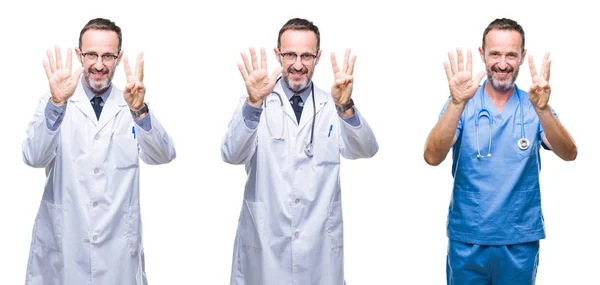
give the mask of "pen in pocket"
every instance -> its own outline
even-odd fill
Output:
[[[328,136],[329,138],[333,127],[333,125],[330,125]]]

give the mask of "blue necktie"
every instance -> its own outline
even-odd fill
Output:
[[[91,101],[92,106],[96,115],[97,119],[99,119],[101,111],[102,111],[103,103],[103,101],[101,97],[99,96],[95,96]]]
[[[290,102],[296,116],[298,123],[299,123],[303,107],[303,102],[302,98],[298,95],[293,95]]]

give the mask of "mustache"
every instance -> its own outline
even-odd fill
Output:
[[[493,68],[492,66],[492,71],[497,72],[513,72],[514,70],[515,69],[509,66],[507,66],[507,68],[503,70],[498,67],[499,66],[494,66]]]
[[[91,73],[99,73],[108,74],[109,72],[110,71],[106,68],[105,68],[101,70],[97,70],[97,69],[93,67],[89,67],[91,68],[88,68],[88,72]]]
[[[290,66],[291,67],[288,67],[287,71],[288,73],[299,72],[303,74],[307,74],[308,73],[308,69],[307,68],[303,68],[300,70],[298,70]]]

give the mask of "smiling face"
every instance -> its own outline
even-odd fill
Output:
[[[319,60],[321,52],[318,49],[317,41],[318,41],[316,34],[312,31],[308,30],[295,30],[291,29],[281,33],[279,50],[275,49],[275,54],[283,69],[283,81],[292,91],[299,93],[308,87],[313,75],[315,67]],[[288,55],[292,53],[296,55],[293,59]]]
[[[522,47],[522,39],[520,33],[514,30],[502,29],[491,29],[485,37],[485,43],[484,47],[479,49],[480,55],[486,66],[487,78],[494,90],[501,92],[505,92],[510,91],[513,87],[519,72],[519,68],[524,60],[526,52]]]
[[[121,58],[122,52],[119,51],[119,39],[116,32],[109,30],[88,29],[82,36],[81,41],[81,47],[76,49],[76,53],[79,60],[82,64],[84,68],[84,82],[91,90],[98,94],[106,90],[110,85],[116,68]]]

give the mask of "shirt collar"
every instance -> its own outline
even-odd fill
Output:
[[[85,80],[83,76],[82,77],[82,85],[85,93],[89,101],[91,101],[95,96],[99,96],[102,98],[103,102],[107,102],[107,100],[111,92],[112,88],[112,83],[110,83],[109,87],[102,93],[101,94],[97,94],[92,91],[86,84],[84,81]]]
[[[312,88],[311,89],[313,82],[312,84],[312,80],[307,87],[301,93],[297,94],[302,98],[303,102],[307,102],[308,96],[310,95]],[[284,80],[281,85],[282,85],[282,88],[287,97],[288,101],[291,100],[292,96],[296,95],[296,93],[289,88],[285,82]]]

